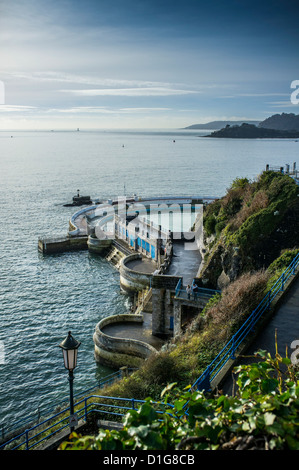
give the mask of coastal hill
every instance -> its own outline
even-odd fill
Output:
[[[299,116],[292,113],[284,113],[280,114],[276,114],[271,116],[263,121],[259,123],[259,127],[269,129],[273,129],[287,131],[299,131]]]
[[[208,205],[204,214],[204,241],[205,249],[203,268],[200,275],[206,287],[221,289],[242,274],[266,268],[279,257],[283,250],[298,248],[299,218],[299,187],[293,179],[279,172],[265,171],[260,175],[256,181],[251,182],[246,178],[237,178],[229,189],[224,197]]]
[[[245,139],[268,138],[299,138],[299,130],[294,130],[294,131],[274,129],[270,128],[258,127],[251,124],[244,123],[240,126],[236,125],[232,126],[228,125],[224,128],[214,132],[204,137],[227,138],[241,138]]]
[[[292,113],[274,114],[262,121],[255,120],[247,121],[214,121],[203,124],[196,124],[186,127],[187,130],[215,130],[211,134],[204,137],[241,138],[299,138],[299,116]]]
[[[240,125],[244,123],[245,122],[249,124],[259,125],[260,121],[256,120],[251,120],[249,121],[212,121],[207,123],[201,124],[195,124],[187,127],[184,129],[197,130],[201,130],[199,129],[206,130],[204,129],[211,130],[219,130],[223,128],[228,125]]]

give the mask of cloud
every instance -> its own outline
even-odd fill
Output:
[[[35,72],[19,72],[21,71],[5,74],[9,77],[15,78],[23,80],[23,79],[33,81],[51,83],[65,83],[74,84],[89,85],[111,87],[123,87],[127,86],[134,87],[145,86],[143,87],[160,86],[168,86],[171,84],[164,82],[137,80],[131,79],[131,80],[108,78],[104,78],[82,75],[51,71]]]
[[[189,94],[200,93],[199,92],[188,90],[175,89],[163,87],[138,87],[136,88],[105,88],[99,89],[67,90],[60,90],[61,92],[70,93],[79,96],[127,96],[131,97],[146,96],[162,96],[185,95]]]
[[[221,96],[220,98],[230,99],[242,97],[262,97],[281,96],[279,97],[285,96],[289,96],[289,93],[277,92],[258,92],[254,93],[233,93],[235,94]]]
[[[76,106],[78,107],[62,108],[50,108],[45,112],[52,113],[59,113],[80,114],[84,114],[84,113],[88,114],[92,113],[101,114],[130,114],[141,113],[170,111],[172,108],[154,107],[146,107],[118,108],[100,107],[94,106]]]
[[[299,107],[298,105],[296,109],[296,106],[290,101],[292,100],[289,100],[285,101],[275,101],[267,103],[272,107],[285,108],[294,108],[294,112],[299,111]]]
[[[5,105],[0,105],[0,112],[23,112],[36,110],[38,109],[34,106],[13,105],[7,105],[3,104]]]

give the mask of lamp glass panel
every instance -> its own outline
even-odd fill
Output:
[[[74,350],[63,350],[64,365],[66,369],[71,370],[75,369],[77,360],[77,351],[76,349]]]
[[[68,350],[68,369],[71,370],[75,369],[77,360],[77,349],[72,349],[74,350]]]

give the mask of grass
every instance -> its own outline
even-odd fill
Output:
[[[267,288],[269,290],[281,276],[282,274],[287,268],[290,264],[294,258],[299,252],[299,248],[295,248],[287,250],[282,250],[282,252],[280,256],[268,267],[269,277]]]

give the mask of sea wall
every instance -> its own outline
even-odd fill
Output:
[[[92,217],[94,212],[97,207],[98,206],[88,206],[90,207],[85,207],[81,209],[74,214],[72,216],[70,220],[69,221],[69,228],[68,235],[71,237],[75,237],[82,234],[86,235],[87,234],[86,229],[86,223],[82,224],[82,220],[83,221],[85,222],[86,216]]]
[[[71,237],[65,236],[67,237],[60,237],[44,239],[38,239],[38,249],[41,253],[46,254],[51,254],[60,253],[68,251],[74,251],[78,250],[87,249],[87,236],[83,236]]]
[[[112,239],[106,238],[108,239],[99,239],[95,237],[91,236],[88,236],[87,242],[87,246],[89,251],[94,253],[101,254],[105,253],[111,246],[112,244]]]
[[[120,273],[120,284],[122,289],[129,293],[133,293],[139,290],[145,289],[145,288],[151,286],[152,274],[143,273],[129,268],[126,264],[131,261],[139,259],[143,259],[141,254],[133,254],[125,257],[121,262],[119,271]]]
[[[95,360],[100,363],[108,366],[117,368],[125,366],[138,367],[152,354],[158,351],[152,346],[139,340],[110,336],[103,331],[106,326],[113,324],[121,324],[125,323],[132,324],[143,324],[143,316],[134,314],[120,314],[107,317],[100,321],[96,326],[93,338],[95,346]]]

